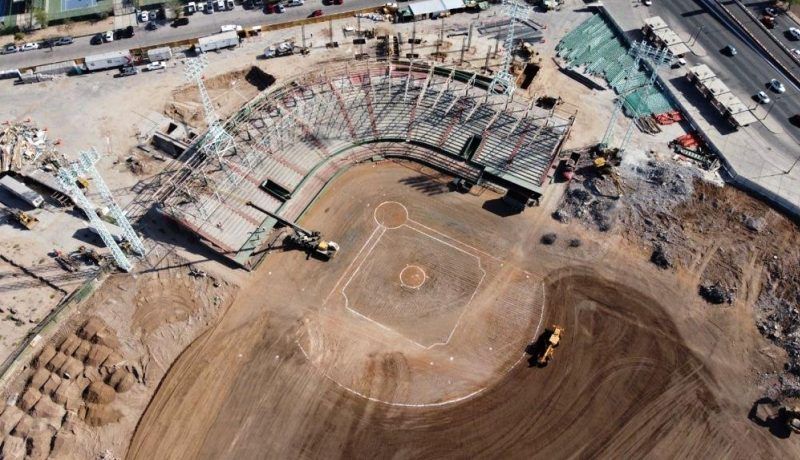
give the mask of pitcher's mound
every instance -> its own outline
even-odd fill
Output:
[[[540,329],[544,298],[544,284],[530,274],[511,266],[488,252],[455,239],[434,227],[447,222],[447,216],[431,216],[433,222],[417,222],[402,203],[384,202],[374,209],[374,218],[377,225],[369,235],[364,235],[363,245],[352,252],[354,259],[331,292],[322,310],[306,321],[305,332],[299,343],[308,358],[330,378],[351,391],[364,397],[391,404],[417,406],[444,404],[464,399],[489,387],[516,364],[522,355],[508,350],[522,350]]]

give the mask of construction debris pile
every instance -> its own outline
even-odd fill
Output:
[[[57,153],[56,146],[60,144],[60,140],[50,141],[47,137],[47,130],[40,128],[29,119],[19,123],[5,122],[0,126],[0,173],[12,170],[21,171],[27,165],[45,161]]]

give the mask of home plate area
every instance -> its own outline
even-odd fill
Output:
[[[298,342],[305,355],[331,379],[348,390],[364,397],[390,404],[419,406],[445,404],[464,399],[482,391],[496,381],[523,358],[525,346],[539,332],[544,304],[544,285],[539,277],[507,265],[500,259],[413,219],[401,202],[383,202],[374,211],[375,227],[334,288],[320,311],[306,319],[304,331]]]

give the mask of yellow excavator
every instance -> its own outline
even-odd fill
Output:
[[[12,213],[15,219],[22,225],[27,229],[32,230],[39,222],[38,218],[18,209]]]
[[[340,249],[338,244],[333,241],[327,241],[323,239],[319,231],[310,231],[300,226],[293,222],[289,221],[278,215],[255,204],[251,201],[246,201],[247,205],[275,219],[283,225],[291,228],[295,232],[286,239],[293,246],[304,251],[308,254],[315,254],[324,260],[328,260],[334,257]]]
[[[546,366],[554,355],[555,349],[559,345],[561,337],[564,331],[562,327],[555,325],[553,325],[551,330],[545,332],[550,334],[547,338],[546,345],[537,359],[538,366]]]
[[[616,189],[617,193],[617,198],[623,196],[623,182],[615,168],[621,163],[620,150],[615,148],[606,148],[602,145],[598,145],[594,152],[595,156],[593,163],[598,175],[602,177],[609,177]]]

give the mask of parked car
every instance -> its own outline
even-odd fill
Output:
[[[166,63],[163,61],[157,61],[151,63],[146,66],[144,70],[147,71],[151,71],[162,70],[166,69]]]
[[[768,7],[764,8],[764,13],[767,15],[774,17],[778,15],[779,13],[779,11],[775,8],[771,7]]]
[[[323,15],[323,14],[322,10],[317,9],[319,10],[315,10],[308,16],[311,17],[318,17]]]
[[[737,49],[733,46],[732,45],[728,45],[724,48],[723,49],[723,53],[727,55],[732,57],[737,55],[738,53]]]
[[[186,14],[193,14],[197,11],[198,7],[196,3],[193,1],[188,3],[185,7],[185,10]]]
[[[768,84],[768,87],[777,93],[781,94],[785,92],[785,87],[781,82],[776,79],[772,79]]]
[[[204,12],[207,14],[212,14],[214,11],[213,3],[209,2],[207,2],[204,6]]]
[[[756,100],[760,103],[765,104],[767,104],[771,102],[771,100],[768,96],[764,91],[759,91],[755,96]]]
[[[171,27],[175,28],[177,27],[184,26],[189,24],[189,18],[183,17],[175,19],[171,24]]]
[[[275,5],[275,12],[278,13],[283,13],[285,10],[285,6],[282,4],[279,4]]]
[[[73,44],[73,38],[68,36],[66,37],[61,37],[57,39],[54,43],[55,46],[61,46]]]
[[[148,11],[144,10],[139,12],[139,20],[144,23],[149,22],[150,18],[150,15]]]
[[[122,68],[121,68],[120,72],[114,75],[115,79],[116,78],[131,76],[135,75],[139,72],[138,71],[135,67],[131,66],[127,66]]]
[[[800,58],[800,49],[794,48],[789,51],[795,56],[795,57]]]
[[[146,30],[150,31],[157,30],[158,28],[157,22],[151,21],[149,22],[148,22],[145,28]]]
[[[344,0],[333,0],[333,4],[336,5],[342,5],[344,4]]]
[[[216,0],[215,5],[215,9],[218,11],[224,11],[226,8],[225,0]]]
[[[131,38],[135,35],[135,32],[133,26],[128,26],[124,28],[114,31],[114,38],[116,39]]]
[[[106,31],[102,36],[102,40],[105,42],[113,42],[114,40],[114,32],[112,31]]]
[[[304,0],[289,0],[286,4],[286,6],[294,7],[296,6],[300,6],[304,5]]]
[[[8,43],[10,44],[5,45],[2,50],[2,54],[10,54],[18,52],[18,49],[16,45],[12,43]]]
[[[225,4],[226,10],[232,10],[236,7],[235,6],[234,0],[225,0]]]
[[[26,51],[39,49],[40,46],[38,42],[28,42],[30,43],[26,43],[19,47],[19,51],[23,52]]]
[[[90,40],[90,44],[95,45],[99,45],[103,43],[104,43],[104,34],[95,34]]]
[[[799,29],[795,27],[789,27],[788,32],[789,36],[794,40],[800,40],[800,29]]]

